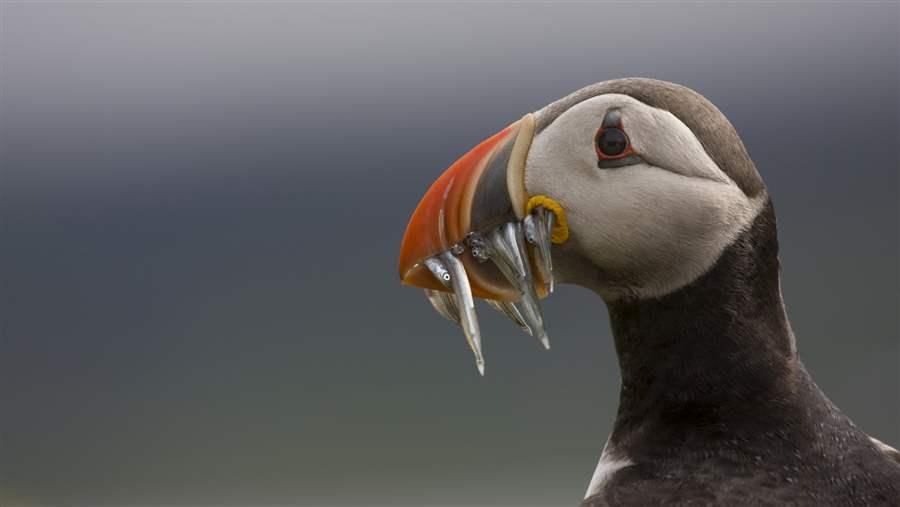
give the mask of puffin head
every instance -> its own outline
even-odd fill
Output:
[[[664,81],[632,78],[600,82],[580,90],[514,122],[464,155],[436,180],[413,213],[401,246],[400,273],[403,283],[424,288],[438,312],[462,326],[483,372],[480,337],[472,296],[482,298],[548,346],[537,298],[551,293],[555,282],[576,284],[597,292],[608,304],[625,300],[657,298],[681,289],[711,268],[727,246],[749,227],[768,201],[766,188],[732,125],[712,103],[688,88]]]

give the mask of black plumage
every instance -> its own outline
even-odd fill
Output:
[[[748,230],[726,249],[711,270],[692,283],[664,297],[609,304],[609,311],[622,373],[621,404],[608,446],[634,463],[613,473],[599,493],[585,500],[582,507],[631,505],[900,505],[900,464],[856,426],[820,392],[798,357],[781,298],[775,216],[769,202]]]

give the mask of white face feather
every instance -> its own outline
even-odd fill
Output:
[[[571,236],[562,249],[576,252],[602,273],[600,282],[591,279],[590,289],[595,287],[608,302],[623,296],[654,297],[671,292],[691,282],[710,268],[725,248],[751,223],[761,209],[766,197],[761,195],[752,200],[714,163],[690,129],[669,112],[649,106],[626,95],[604,94],[584,101],[564,112],[533,139],[526,164],[525,182],[528,195],[546,195],[558,201],[565,208]],[[594,137],[608,109],[619,109],[623,129],[643,162],[619,168],[598,169]],[[561,263],[557,268],[559,282],[579,284],[587,274],[577,267]]]

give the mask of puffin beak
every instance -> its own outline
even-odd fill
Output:
[[[473,297],[487,299],[491,306],[507,315],[523,329],[549,347],[538,302],[538,295],[546,295],[552,288],[552,268],[550,262],[550,245],[554,214],[540,205],[531,210],[524,183],[525,164],[534,133],[534,116],[530,113],[479,144],[454,163],[432,184],[413,213],[402,242],[399,261],[400,278],[404,284],[424,288],[429,300],[440,314],[460,324],[476,357],[476,362],[483,375],[480,338]]]

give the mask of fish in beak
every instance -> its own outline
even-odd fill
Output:
[[[562,209],[548,198],[527,195],[524,176],[528,152],[535,132],[535,115],[529,114],[482,142],[455,162],[432,184],[413,213],[403,239],[399,259],[399,272],[402,283],[425,289],[426,296],[439,314],[460,325],[474,354],[479,372],[484,374],[481,336],[474,304],[474,298],[484,299],[493,308],[508,316],[518,326],[549,348],[539,301],[553,290],[551,243],[559,238]]]

